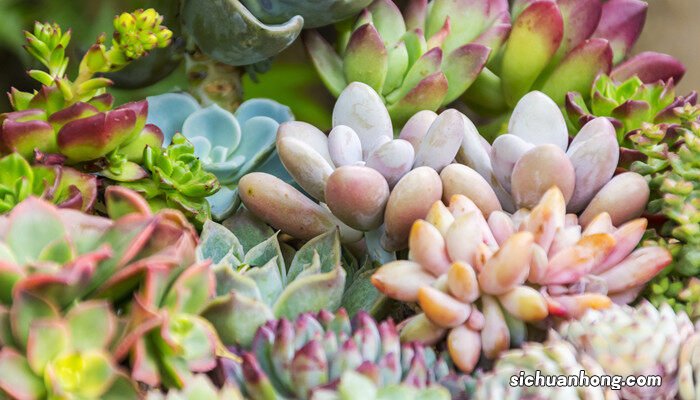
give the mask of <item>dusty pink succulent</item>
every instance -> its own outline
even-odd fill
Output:
[[[647,247],[635,250],[648,224],[645,219],[636,219],[615,227],[608,213],[600,213],[585,226],[581,226],[576,215],[567,213],[564,195],[556,186],[547,192],[533,209],[522,209],[512,215],[501,211],[486,213],[475,202],[462,195],[453,195],[448,206],[439,201],[435,203],[426,218],[413,224],[409,241],[410,260],[392,262],[381,267],[372,278],[373,285],[390,297],[405,302],[417,302],[423,312],[403,323],[402,340],[437,343],[447,334],[447,346],[454,361],[462,371],[472,371],[482,353],[491,360],[511,345],[509,325],[540,321],[548,317],[577,317],[588,309],[607,308],[614,302],[626,303],[632,301],[646,283],[671,262],[671,255],[661,247]]]

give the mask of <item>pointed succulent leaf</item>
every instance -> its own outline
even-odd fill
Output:
[[[76,162],[92,160],[105,155],[116,148],[126,140],[132,137],[137,119],[133,110],[123,109],[98,114],[87,118],[72,121],[62,127],[57,136],[57,144],[62,153],[72,161]]]
[[[260,299],[268,306],[272,306],[284,289],[283,278],[277,264],[277,258],[273,258],[263,265],[252,268],[246,271],[245,277],[253,280],[259,292]]]
[[[215,264],[226,260],[226,256],[230,254],[234,256],[239,260],[243,260],[244,254],[243,248],[240,243],[238,238],[228,229],[227,230],[224,226],[209,220],[205,222],[201,235],[200,244],[197,248],[199,261],[210,259]]]
[[[553,62],[557,63],[576,47],[583,43],[585,40],[589,39],[599,25],[603,8],[602,3],[598,0],[559,0],[557,3],[563,19],[564,25],[564,32],[561,44],[555,57]]]
[[[449,87],[447,79],[443,72],[437,72],[424,78],[404,96],[395,103],[388,107],[389,112],[394,120],[401,124],[405,123],[412,115],[422,110],[437,110],[443,103]]]
[[[0,352],[0,367],[4,373],[0,375],[0,389],[10,396],[20,399],[38,399],[43,398],[46,394],[46,390],[45,385],[41,377],[35,375],[26,359],[9,347],[4,347]]]
[[[615,67],[610,74],[611,78],[618,81],[625,81],[635,76],[639,77],[644,83],[655,83],[659,81],[667,81],[672,78],[674,82],[678,82],[685,75],[686,69],[684,65],[677,59],[669,55],[653,52],[642,52]]]
[[[613,0],[603,4],[600,22],[593,36],[607,39],[610,43],[614,54],[613,63],[617,64],[625,59],[641,34],[646,18],[648,5],[645,2],[637,0]]]
[[[43,111],[36,109],[18,111],[0,115],[0,147],[5,151],[14,151],[20,153],[23,157],[28,158],[33,156],[35,149],[45,152],[55,152],[56,148],[56,139],[54,131],[50,124],[45,121],[46,115]]]
[[[271,260],[275,260],[277,267],[283,283],[286,284],[286,268],[284,264],[284,258],[279,245],[277,233],[269,238],[252,248],[244,257],[243,262],[252,266],[261,266],[266,264]]]
[[[163,146],[164,142],[164,136],[161,130],[156,125],[148,124],[133,139],[119,148],[119,153],[125,157],[130,161],[137,163],[143,163],[143,158],[144,150],[147,146],[153,148],[158,148]]]
[[[20,348],[26,348],[27,345],[32,323],[41,319],[48,319],[57,318],[59,313],[55,306],[52,305],[42,298],[30,293],[18,291],[14,297],[14,301],[10,311],[10,317],[12,332],[15,339]]]
[[[552,144],[558,146],[561,150],[566,151],[568,144],[568,131],[565,120],[556,103],[546,95],[538,91],[533,91],[522,97],[515,107],[511,116],[508,126],[509,133],[519,137],[525,141],[536,145],[543,144]]]
[[[328,272],[304,277],[291,282],[282,293],[276,303],[273,310],[275,316],[279,318],[294,318],[303,312],[311,311],[316,312],[323,309],[334,310],[340,307],[345,283],[346,271],[338,264],[334,269]]]
[[[44,201],[34,198],[30,198],[16,207],[13,211],[5,235],[5,241],[12,250],[17,261],[22,264],[30,263],[38,260],[39,256],[46,246],[58,238],[64,237],[66,233],[65,228],[58,214],[57,210]]]
[[[445,104],[451,103],[464,93],[476,79],[481,72],[487,61],[492,50],[483,45],[471,43],[460,47],[447,54],[442,64],[442,70],[445,74],[449,85],[448,91],[443,102]]]
[[[331,230],[309,241],[296,252],[291,264],[287,275],[290,282],[294,280],[306,267],[312,264],[314,254],[318,254],[320,265],[320,271],[325,273],[330,271],[337,267],[341,262],[341,247],[337,230]]]
[[[331,45],[316,31],[309,31],[304,34],[304,42],[308,51],[311,60],[321,79],[333,96],[337,97],[347,85],[343,72],[343,61],[337,54]]]
[[[513,25],[503,56],[502,74],[503,88],[506,100],[511,106],[515,105],[520,98],[530,91],[535,81],[550,61],[559,47],[563,36],[564,29],[562,16],[555,2],[547,1],[536,1],[531,4],[518,16]]]
[[[382,41],[382,38],[373,25],[366,24],[353,32],[345,52],[343,62],[345,79],[348,83],[356,81],[366,83],[378,92],[381,92],[385,81],[388,70],[388,54],[387,49]]]

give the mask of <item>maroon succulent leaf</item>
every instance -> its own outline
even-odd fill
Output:
[[[646,2],[638,0],[610,0],[603,5],[601,19],[593,37],[605,38],[609,41],[614,53],[614,63],[617,64],[625,58],[638,39],[645,24],[648,6]]]
[[[72,121],[92,116],[99,113],[97,108],[87,103],[82,102],[78,102],[57,112],[56,112],[49,116],[48,121],[51,124],[55,131],[59,131],[63,126]]]
[[[131,110],[135,113],[136,117],[136,122],[133,133],[136,135],[142,131],[145,127],[148,114],[148,100],[143,100],[139,101],[131,102],[121,105],[114,110]]]
[[[659,81],[667,81],[672,78],[675,82],[679,82],[686,72],[685,66],[677,59],[669,55],[655,52],[643,52],[631,58],[613,69],[610,75],[616,81],[623,82],[637,75],[644,83],[655,83]]]
[[[69,160],[76,162],[89,161],[104,156],[133,136],[137,122],[136,113],[130,109],[120,109],[69,122],[58,131],[57,142],[58,146],[62,153],[67,156]]]
[[[0,115],[0,149],[6,152],[17,152],[25,158],[31,158],[35,150],[46,152],[54,152],[56,149],[56,140],[54,130],[49,123],[46,122],[46,113],[38,109],[31,109],[27,110],[12,112]]]
[[[104,94],[94,97],[88,101],[91,105],[95,107],[102,112],[110,110],[112,108],[114,101],[114,97],[108,93],[104,93]]]

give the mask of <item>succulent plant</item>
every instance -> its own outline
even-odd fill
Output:
[[[411,1],[403,14],[392,0],[376,0],[359,15],[353,26],[349,24],[338,35],[338,52],[316,32],[310,32],[305,39],[311,58],[323,81],[333,95],[338,96],[347,85],[355,81],[366,83],[380,93],[394,122],[401,125],[421,110],[433,111],[456,100],[474,82],[492,53],[496,54],[511,29],[507,0]]]
[[[451,398],[450,393],[447,389],[435,385],[424,388],[418,388],[405,384],[397,384],[380,387],[368,377],[356,371],[346,371],[340,378],[336,389],[320,389],[314,392],[312,399],[317,400],[329,400],[359,398],[371,400],[387,400],[399,398],[409,400],[423,399],[438,400],[446,400]]]
[[[38,294],[62,308],[84,298],[103,298],[113,300],[121,300],[135,289],[148,268],[175,269],[193,262],[196,237],[193,229],[180,213],[172,210],[165,210],[153,215],[144,200],[134,193],[120,187],[109,187],[105,193],[107,209],[114,220],[85,214],[72,209],[59,209],[45,201],[30,196],[9,213],[0,217],[0,302],[6,304],[12,302],[12,293],[21,290]]]
[[[567,342],[553,337],[544,343],[528,342],[520,349],[514,349],[502,354],[496,362],[493,370],[481,376],[477,380],[475,392],[472,398],[476,400],[499,399],[508,400],[531,399],[580,399],[617,400],[618,396],[611,389],[598,386],[546,385],[511,385],[512,378],[522,376],[535,376],[538,372],[543,376],[554,376],[567,379],[568,376],[579,376],[583,373],[588,376],[601,375],[605,372],[594,360],[585,354],[579,353]]]
[[[277,129],[280,123],[291,121],[294,117],[289,108],[271,100],[265,99],[252,99],[241,104],[234,115],[216,105],[203,108],[190,95],[179,93],[169,93],[148,98],[149,108],[148,123],[158,126],[164,133],[164,145],[169,145],[176,133],[180,133],[192,143],[196,153],[205,171],[215,174],[222,187],[215,195],[208,197],[213,217],[217,220],[223,220],[234,211],[238,198],[234,191],[241,176],[253,170],[268,170],[279,161],[274,153],[274,146]]]
[[[31,166],[27,160],[17,153],[12,153],[0,159],[0,197],[0,214],[8,212],[31,195],[48,200],[62,208],[70,208],[88,211],[92,208],[97,196],[97,183],[95,177],[68,167],[52,166]]]
[[[176,390],[172,389],[164,393],[158,390],[149,391],[146,396],[146,400],[198,400],[202,399],[221,400],[244,400],[238,388],[230,385],[220,388],[215,386],[206,375],[198,374],[191,377],[186,381],[182,390]]]
[[[333,112],[333,129],[328,137],[312,125],[300,122],[290,122],[280,125],[277,137],[277,148],[281,161],[294,179],[310,196],[323,204],[317,204],[292,187],[269,175],[250,174],[241,178],[239,194],[246,207],[274,227],[300,239],[309,239],[339,225],[343,242],[353,242],[362,238],[362,232],[384,231],[372,237],[381,237],[381,244],[386,250],[394,251],[405,247],[410,226],[415,219],[423,217],[432,203],[441,197],[442,187],[438,173],[454,159],[470,121],[456,110],[447,110],[438,115],[430,111],[424,111],[414,116],[401,132],[398,139],[394,139],[391,119],[379,95],[366,84],[355,82],[346,87],[339,97]]]
[[[497,138],[490,147],[475,131],[468,131],[457,158],[459,162],[472,168],[491,185],[505,211],[512,212],[522,207],[533,207],[551,186],[556,185],[564,195],[569,213],[581,213],[581,220],[584,226],[601,211],[609,212],[615,226],[643,213],[650,193],[646,181],[637,173],[627,173],[613,177],[617,166],[620,152],[613,125],[605,118],[596,118],[587,123],[570,144],[564,117],[555,103],[541,92],[534,91],[524,96],[516,105],[508,125],[508,133]],[[471,188],[474,179],[457,175],[444,182],[446,193],[458,193],[478,196]]]
[[[501,50],[486,67],[462,98],[477,112],[492,115],[507,114],[526,93],[539,89],[563,106],[567,92],[575,91],[583,94],[586,100],[595,79],[600,73],[608,73],[616,80],[623,81],[636,75],[643,81],[648,83],[673,78],[676,82],[683,76],[685,69],[679,61],[668,55],[649,52],[637,55],[625,61],[630,51],[640,34],[646,19],[647,3],[640,0],[614,0],[605,2],[600,0],[543,0],[527,1],[520,0],[512,2],[510,14],[513,19],[510,35]]]
[[[657,387],[623,387],[620,393],[622,398],[637,399],[674,399],[678,391],[678,382],[677,378],[681,348],[684,343],[694,332],[694,327],[685,313],[675,313],[669,305],[663,305],[657,309],[647,301],[634,308],[627,306],[615,306],[605,310],[590,310],[579,319],[565,322],[557,329],[562,338],[573,344],[579,352],[584,353],[598,362],[606,374],[624,376],[661,375],[662,386]]]
[[[617,82],[607,75],[600,75],[593,84],[588,103],[584,100],[582,94],[575,92],[568,93],[566,99],[566,106],[569,122],[579,129],[588,122],[597,117],[607,117],[614,125],[617,131],[618,142],[624,144],[627,134],[642,128],[644,123],[657,124],[678,124],[682,121],[673,110],[686,104],[695,105],[697,101],[697,92],[692,92],[686,96],[676,96],[674,82],[670,80],[666,82],[662,81],[645,84],[639,77],[635,76],[623,82]]]
[[[286,0],[273,2],[257,0],[182,0],[182,13],[184,31],[203,52],[213,59],[229,65],[240,66],[258,63],[276,55],[294,42],[304,28],[320,27],[338,22],[354,15],[369,4],[371,0],[348,1],[344,0],[326,0],[320,1],[300,0]]]
[[[698,360],[698,347],[700,344],[700,333],[695,332],[681,345],[678,361],[678,397],[682,400],[696,400],[700,394],[698,383],[700,376],[700,360]]]
[[[0,394],[4,398],[29,399],[121,399],[138,397],[137,388],[127,377],[110,354],[109,348],[117,332],[117,319],[106,302],[94,301],[79,303],[62,315],[55,305],[36,295],[20,291],[15,294],[15,300],[10,308],[0,307],[0,324],[3,334],[0,338],[0,368],[3,372],[0,376]]]
[[[454,378],[454,373],[446,360],[436,355],[432,349],[416,344],[401,344],[394,324],[389,320],[378,324],[368,314],[361,312],[351,321],[343,309],[334,314],[324,310],[315,315],[309,313],[300,315],[294,320],[281,319],[269,321],[258,330],[251,347],[242,353],[243,365],[226,362],[225,367],[228,376],[239,381],[243,390],[251,399],[299,398],[329,398],[326,390],[338,390],[341,399],[346,385],[357,382],[351,389],[373,392],[371,383],[382,393],[391,391],[401,394],[410,386],[424,388]],[[352,371],[357,372],[370,382],[345,374]],[[434,395],[440,394],[440,389],[432,389]],[[354,392],[357,399],[360,392]],[[396,388],[401,383],[404,387]]]
[[[324,308],[334,310],[341,306],[346,280],[346,272],[341,264],[341,250],[337,231],[330,231],[309,241],[296,252],[290,262],[280,246],[277,234],[273,234],[266,226],[239,224],[232,227],[235,232],[211,221],[206,221],[197,252],[199,260],[213,260],[217,283],[216,292],[217,298],[204,310],[203,315],[212,322],[219,332],[224,343],[229,345],[238,344],[249,346],[257,329],[267,321],[276,318],[293,318],[304,312],[316,312]]]
[[[473,201],[462,195],[453,195],[448,206],[438,200],[425,218],[414,223],[409,241],[410,259],[385,264],[372,277],[373,284],[387,296],[405,302],[417,302],[423,312],[403,323],[402,340],[438,343],[447,333],[447,346],[454,362],[463,371],[471,371],[479,360],[482,349],[486,358],[493,359],[513,343],[521,342],[526,323],[540,321],[549,316],[569,317],[581,315],[588,308],[607,308],[615,301],[631,302],[647,282],[672,261],[668,251],[660,247],[650,247],[634,250],[643,234],[647,223],[645,219],[636,219],[615,228],[608,213],[599,213],[584,230],[574,214],[566,214],[564,196],[557,187],[548,190],[533,210],[522,209],[512,215],[497,210],[488,214]]]
[[[118,360],[128,359],[131,367],[131,377],[135,380],[153,387],[162,385],[166,387],[184,388],[192,373],[203,373],[213,370],[216,366],[217,348],[221,347],[215,328],[200,314],[209,303],[214,294],[216,282],[209,261],[190,265],[179,274],[166,268],[151,268],[145,274],[141,288],[135,296],[124,335],[117,344],[114,353]]]

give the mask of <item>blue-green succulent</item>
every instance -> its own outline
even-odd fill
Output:
[[[215,104],[203,108],[191,95],[180,93],[168,93],[148,98],[149,108],[148,122],[161,128],[164,136],[164,146],[168,145],[176,133],[182,133],[192,145],[205,170],[214,174],[222,186],[220,191],[208,198],[214,219],[221,220],[225,218],[236,208],[238,198],[235,192],[239,178],[251,171],[258,170],[286,173],[274,151],[277,131],[279,124],[293,120],[294,116],[288,107],[268,99],[252,99],[242,103],[234,115]]]

